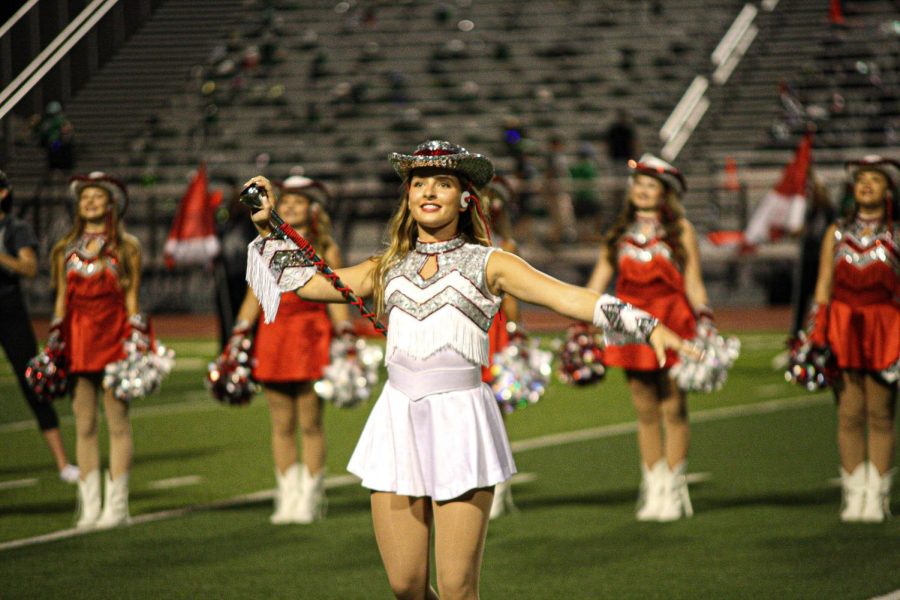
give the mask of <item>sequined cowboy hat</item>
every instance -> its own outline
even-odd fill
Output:
[[[292,175],[283,181],[276,184],[283,194],[290,193],[301,195],[307,197],[310,201],[318,203],[326,208],[331,199],[331,195],[323,184],[317,181],[301,175]]]
[[[124,184],[118,180],[102,172],[97,171],[84,175],[75,175],[70,180],[70,193],[73,200],[77,202],[83,189],[90,187],[98,187],[104,189],[109,193],[111,198],[115,200],[118,210],[119,218],[125,213],[128,205],[128,197],[126,188]]]
[[[853,182],[860,171],[876,171],[883,174],[888,180],[891,187],[896,191],[900,186],[900,162],[893,159],[887,158],[877,155],[868,155],[859,160],[849,161],[846,163],[849,179]]]
[[[629,160],[628,164],[631,174],[628,181],[632,181],[634,174],[643,174],[657,179],[662,182],[680,196],[684,194],[687,188],[686,181],[683,175],[679,170],[669,163],[649,153],[645,153],[638,161]]]
[[[492,163],[487,157],[480,154],[471,153],[462,147],[443,140],[430,140],[418,146],[412,154],[391,153],[389,157],[390,163],[401,179],[406,180],[412,170],[420,168],[439,168],[457,171],[471,181],[475,188],[481,188],[491,181],[494,171]]]

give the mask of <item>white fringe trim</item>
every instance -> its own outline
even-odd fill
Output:
[[[265,322],[270,323],[275,320],[280,303],[282,293],[296,290],[306,284],[315,274],[316,268],[312,266],[306,267],[294,267],[286,269],[281,275],[281,282],[277,279],[271,269],[271,263],[276,252],[288,249],[297,249],[296,245],[288,240],[269,240],[263,247],[262,253],[257,249],[256,245],[262,238],[258,236],[248,245],[248,252],[246,280],[255,293],[263,310]]]
[[[246,281],[253,290],[262,308],[266,324],[273,322],[276,316],[280,302],[280,298],[282,293],[274,276],[269,270],[267,263],[251,242],[248,251]]]
[[[396,350],[400,350],[405,354],[417,360],[423,360],[444,349],[450,348],[472,363],[489,366],[489,348],[487,334],[479,327],[455,308],[447,305],[421,321],[410,315],[396,308],[391,311],[389,317],[386,358],[390,358]]]

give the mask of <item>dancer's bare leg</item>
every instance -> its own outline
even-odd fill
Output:
[[[296,437],[298,417],[297,402],[292,396],[279,389],[266,386],[263,390],[269,405],[272,428],[272,447],[274,463],[278,473],[284,474],[291,466],[297,462],[297,450]]]
[[[850,474],[866,459],[866,452],[865,426],[866,422],[864,378],[862,373],[851,371],[843,371],[841,375],[841,384],[838,393],[838,445],[841,467]]]
[[[131,470],[133,451],[132,431],[129,416],[129,404],[116,399],[113,395],[111,390],[105,390],[104,395],[104,406],[110,441],[110,475],[113,480],[117,479],[120,475],[127,474]]]
[[[660,408],[665,426],[665,454],[668,466],[674,468],[687,459],[690,437],[690,433],[686,394],[678,388],[676,383],[666,375],[660,375]]]
[[[643,464],[651,469],[663,456],[663,442],[662,437],[660,403],[658,395],[657,374],[644,372],[628,371],[627,378],[632,397],[632,401],[636,411],[638,428],[637,435],[639,450]]]
[[[88,474],[99,469],[98,418],[98,408],[97,397],[99,386],[98,382],[86,377],[76,376],[73,392],[72,407],[75,419],[76,429],[76,458],[80,472],[80,476],[83,481]]]
[[[68,462],[59,427],[42,431],[43,436],[56,464],[57,470],[62,471],[68,464]]]
[[[435,527],[435,552],[439,593],[442,600],[476,600],[479,596],[480,573],[490,509],[493,497],[493,488],[484,488],[471,491],[459,498],[450,501],[433,503]]]
[[[302,460],[309,473],[314,476],[321,472],[325,465],[326,451],[326,442],[323,424],[323,402],[316,394],[311,383],[306,382],[296,396],[299,413],[299,421],[301,430]]]
[[[377,543],[391,588],[396,598],[406,600],[430,600],[439,598],[429,584],[429,548],[430,534],[433,517],[431,503],[428,498],[402,496],[387,492],[372,492],[370,497],[374,530]]]

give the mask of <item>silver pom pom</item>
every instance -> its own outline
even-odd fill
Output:
[[[174,365],[174,351],[160,343],[153,343],[146,329],[134,326],[123,344],[126,355],[124,359],[106,365],[103,383],[104,388],[111,390],[115,398],[126,403],[154,392],[160,388],[163,379],[168,376]]]
[[[713,324],[701,320],[698,324],[697,335],[691,342],[695,348],[702,352],[702,357],[698,359],[679,353],[679,362],[671,368],[670,373],[680,389],[686,392],[697,391],[708,393],[722,388],[727,379],[728,371],[740,355],[740,340],[735,337],[723,337],[718,334]]]
[[[331,363],[323,370],[323,377],[313,385],[318,396],[340,408],[354,407],[368,400],[374,387],[378,382],[379,368],[383,359],[383,352],[381,348],[362,339],[348,334],[335,337],[331,343],[330,353]]]
[[[553,352],[539,349],[537,339],[529,339],[520,334],[512,337],[508,346],[494,355],[492,364],[489,370],[490,378],[487,382],[502,410],[508,413],[538,402],[548,386],[552,368]]]

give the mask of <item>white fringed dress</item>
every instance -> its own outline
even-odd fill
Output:
[[[444,242],[420,243],[386,276],[385,309],[389,320],[386,356],[389,378],[370,415],[347,469],[361,478],[363,487],[415,497],[429,497],[438,501],[453,499],[473,489],[491,486],[509,479],[516,471],[503,421],[491,391],[481,380],[481,366],[488,364],[488,330],[502,298],[491,293],[485,281],[485,267],[493,248],[467,243],[460,236]],[[418,273],[432,254],[437,257],[438,271],[426,280]]]

